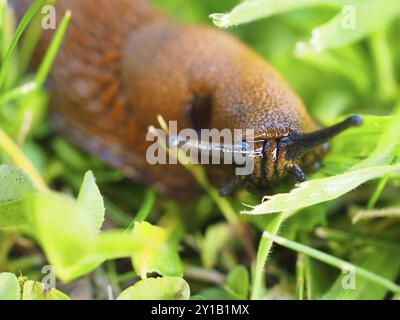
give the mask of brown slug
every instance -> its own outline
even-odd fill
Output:
[[[146,139],[148,127],[152,125],[157,126],[157,115],[162,115],[166,121],[177,121],[179,129],[187,128],[202,129],[208,128],[225,129],[254,129],[261,153],[254,161],[255,168],[251,176],[237,177],[220,191],[223,196],[243,185],[252,185],[259,189],[269,188],[274,181],[293,173],[299,182],[305,179],[301,167],[307,170],[320,160],[326,151],[326,141],[347,128],[361,123],[360,117],[354,116],[328,129],[321,129],[309,115],[301,101],[277,72],[258,54],[225,32],[208,27],[178,23],[170,20],[144,0],[58,0],[56,5],[57,21],[61,19],[67,9],[72,12],[72,19],[48,82],[52,95],[52,116],[55,127],[70,140],[85,150],[100,157],[113,166],[121,169],[129,177],[154,186],[160,193],[178,198],[187,198],[198,191],[195,181],[181,165],[150,165],[146,160],[146,151],[150,144]],[[211,165],[206,168],[212,181],[218,186],[234,176],[232,168]],[[48,47],[54,30],[43,31],[34,60],[34,65],[38,63]],[[19,19],[32,2],[31,0],[10,0]]]

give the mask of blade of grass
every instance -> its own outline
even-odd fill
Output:
[[[109,219],[114,222],[123,227],[127,227],[129,226],[131,222],[131,218],[128,214],[124,212],[119,208],[112,202],[107,198],[105,198],[106,214]]]
[[[400,208],[398,207],[391,207],[393,208],[389,208],[377,210],[362,210],[360,211],[353,217],[352,222],[355,223],[362,220],[367,220],[377,218],[400,218]]]
[[[377,146],[368,158],[362,161],[352,168],[359,168],[363,166],[369,166],[373,164],[377,163],[389,155],[396,146],[400,138],[400,116],[398,116],[400,112],[400,105],[399,103],[394,107],[394,112],[397,116],[392,120],[392,122],[383,133],[378,142]],[[377,202],[382,192],[390,177],[390,174],[386,174],[380,179],[378,184],[374,191],[373,195],[368,202],[367,207],[368,210],[373,209]]]
[[[10,102],[14,100],[18,99],[23,96],[28,94],[38,88],[35,82],[29,82],[27,83],[22,85],[7,92],[0,96],[0,106]]]
[[[338,276],[333,284],[320,298],[323,300],[381,300],[388,296],[388,289],[376,283],[374,283],[354,272],[354,270],[347,268],[347,270],[342,270],[342,274]],[[391,281],[395,281],[400,272],[400,256],[397,251],[386,248],[370,247],[361,248],[352,254],[350,258],[352,263],[384,278]]]
[[[305,277],[305,267],[304,256],[303,254],[299,254],[297,255],[296,268],[296,299],[299,300],[304,300]]]
[[[287,248],[306,255],[321,261],[327,264],[342,270],[346,269],[347,270],[352,269],[359,276],[366,279],[387,289],[395,293],[400,293],[400,286],[393,282],[385,278],[367,270],[356,265],[350,263],[343,260],[330,255],[326,253],[304,245],[267,232],[263,232],[263,237],[280,245]]]
[[[319,237],[323,239],[328,239],[332,240],[345,242],[354,241],[358,240],[366,244],[371,245],[377,247],[387,248],[388,249],[400,251],[400,245],[389,241],[380,239],[365,235],[353,233],[344,232],[344,231],[330,229],[322,227],[319,227],[315,230],[315,234]]]
[[[272,241],[264,237],[261,237],[258,248],[256,261],[253,274],[253,285],[251,295],[251,300],[257,300],[261,299],[265,296],[266,292],[265,283],[265,272],[264,270],[267,259],[272,246]],[[279,214],[271,215],[270,220],[266,227],[265,226],[265,231],[273,234],[277,234],[286,214],[280,212]]]
[[[306,295],[308,300],[320,299],[324,294],[330,287],[335,278],[335,275],[331,275],[327,267],[320,262],[307,256],[303,255],[304,259],[305,269]]]
[[[0,69],[0,89],[2,88],[4,80],[5,80],[10,62],[17,45],[20,38],[32,19],[44,4],[45,0],[36,0],[29,8],[20,22],[8,48],[2,65]]]
[[[4,46],[6,43],[7,36],[6,31],[7,31],[6,24],[6,1],[4,0],[0,0],[0,61],[4,61],[5,56],[6,52]]]
[[[375,189],[373,194],[369,200],[367,206],[367,210],[370,210],[374,208],[378,200],[390,177],[390,174],[387,174],[381,178],[376,188]]]
[[[368,168],[364,168],[325,178],[310,180],[302,183],[288,193],[277,194],[270,197],[266,197],[266,201],[248,210],[242,212],[242,214],[256,215],[295,210],[331,200],[335,199],[356,188],[360,185],[370,180],[389,174],[397,177],[400,173],[400,163],[395,165],[379,166],[373,166]]]
[[[33,182],[40,191],[46,191],[47,187],[44,181],[39,173],[35,167],[29,159],[25,155],[21,150],[7,134],[0,128],[0,148],[4,150],[5,153],[9,155],[15,164],[20,168],[31,178]]]
[[[43,16],[38,13],[33,19],[22,40],[19,45],[18,64],[19,74],[22,75],[27,71],[28,67],[38,43],[42,34],[43,30],[41,23]],[[52,5],[57,1],[55,0],[45,0],[43,6]]]
[[[65,33],[69,24],[71,17],[71,12],[67,11],[64,16],[56,32],[48,49],[47,50],[42,62],[37,72],[35,77],[35,81],[38,87],[41,87],[45,81],[51,69],[60,47],[64,38]]]
[[[387,27],[383,27],[385,28],[379,29],[373,33],[370,39],[370,44],[375,62],[375,66],[377,79],[378,93],[384,100],[389,100],[395,98],[398,94],[399,87],[396,81],[396,77],[394,73],[395,69],[391,53],[389,44],[387,38]]]
[[[152,209],[154,205],[155,199],[155,193],[153,189],[149,187],[146,191],[145,197],[141,206],[138,212],[133,220],[127,229],[132,230],[133,229],[136,222],[142,222],[146,220]]]

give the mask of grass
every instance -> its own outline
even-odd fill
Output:
[[[154,0],[159,6],[180,20],[210,24],[209,13],[227,12],[211,16],[217,25],[224,27],[255,49],[277,68],[304,100],[310,112],[324,125],[329,125],[350,114],[363,114],[364,125],[346,132],[335,138],[320,170],[308,176],[307,181],[285,192],[268,196],[263,203],[244,191],[230,198],[220,198],[201,167],[186,166],[206,193],[188,205],[160,197],[153,189],[125,179],[121,173],[109,168],[95,157],[89,157],[52,131],[48,117],[49,93],[44,85],[72,16],[68,12],[59,24],[51,44],[35,74],[25,70],[40,31],[35,25],[40,21],[36,15],[45,1],[37,0],[14,31],[4,0],[0,3],[0,299],[64,299],[75,298],[62,283],[78,283],[83,276],[100,277],[114,289],[113,296],[122,299],[154,298],[257,299],[290,297],[294,299],[390,299],[399,294],[400,259],[398,254],[400,238],[399,202],[400,144],[398,32],[400,10],[396,0],[343,1],[339,0],[290,2],[261,0],[247,1],[240,4],[236,1]],[[340,29],[341,7],[351,4],[358,11],[357,26],[353,31]],[[41,268],[50,263],[56,270],[57,288],[47,292],[41,283]],[[109,288],[97,289],[91,298],[106,296]],[[355,288],[350,290],[342,284],[354,281]],[[314,34],[319,34],[317,47]]]

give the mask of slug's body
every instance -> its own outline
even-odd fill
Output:
[[[49,80],[53,98],[53,114],[56,128],[85,150],[100,156],[107,162],[123,170],[129,176],[144,182],[152,184],[163,194],[184,197],[195,191],[195,183],[187,172],[180,166],[149,165],[146,159],[146,151],[150,144],[146,139],[148,127],[152,125],[157,126],[157,115],[162,115],[166,121],[177,121],[178,129],[193,128],[197,130],[206,128],[227,129],[254,129],[263,154],[255,160],[255,170],[249,177],[237,179],[222,193],[232,192],[238,182],[263,187],[292,171],[300,181],[303,175],[299,165],[310,167],[324,151],[319,145],[345,128],[358,123],[358,118],[353,118],[328,131],[307,134],[319,128],[307,113],[303,104],[274,69],[257,54],[226,33],[208,27],[178,24],[168,19],[143,0],[58,0],[56,8],[58,22],[67,9],[72,11],[72,20]],[[233,171],[213,167],[209,169],[211,178],[220,183],[232,178]],[[51,40],[54,31],[44,31],[34,60],[39,62]],[[15,0],[11,2],[20,17],[32,1]]]

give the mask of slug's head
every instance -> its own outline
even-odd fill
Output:
[[[302,134],[296,133],[287,135],[281,138],[273,139],[267,139],[263,141],[259,158],[255,162],[255,168],[251,178],[253,184],[257,187],[262,187],[266,182],[270,182],[278,178],[280,178],[289,174],[294,176],[297,181],[301,182],[305,180],[305,175],[302,169],[302,165],[308,167],[314,163],[318,158],[317,154],[326,151],[328,146],[327,141],[350,127],[359,126],[362,122],[361,116],[351,116],[342,122],[335,125],[315,132]]]

